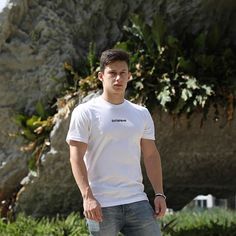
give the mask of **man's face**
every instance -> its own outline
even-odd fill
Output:
[[[99,72],[98,78],[102,81],[104,91],[116,95],[114,94],[119,94],[123,95],[127,86],[127,83],[130,77],[130,74],[127,63],[124,61],[116,61],[109,64],[105,67],[104,72]]]

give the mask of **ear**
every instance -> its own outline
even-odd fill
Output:
[[[128,82],[131,78],[131,72],[128,72]]]
[[[103,74],[104,73],[100,72],[98,74],[98,78],[102,83],[103,81]]]

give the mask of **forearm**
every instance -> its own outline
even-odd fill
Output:
[[[144,158],[144,163],[147,175],[156,194],[157,193],[163,193],[163,183],[162,174],[161,161],[159,153],[156,149],[150,156]]]
[[[80,190],[81,194],[83,198],[93,197],[93,195],[91,189],[89,185],[88,176],[87,170],[83,159],[88,145],[80,142],[71,141],[70,150],[70,161],[73,175],[78,186]]]
[[[93,197],[93,195],[91,189],[89,185],[87,171],[84,161],[80,158],[76,159],[72,157],[70,159],[72,170],[73,175],[78,186],[80,190],[82,197],[85,198]]]

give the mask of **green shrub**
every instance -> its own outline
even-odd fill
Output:
[[[185,113],[190,114],[195,111],[202,111],[206,113],[210,104],[215,104],[217,113],[217,106],[222,105],[227,107],[228,120],[232,120],[233,108],[236,92],[236,84],[235,80],[236,72],[235,66],[236,60],[235,46],[233,40],[224,37],[224,32],[220,30],[220,26],[216,25],[212,25],[207,29],[191,34],[186,32],[181,35],[175,35],[171,34],[161,16],[158,15],[154,16],[150,24],[146,24],[145,20],[140,15],[132,15],[130,19],[130,23],[124,27],[123,39],[114,46],[129,51],[131,55],[131,69],[133,77],[129,84],[131,99],[138,101],[150,107],[160,105],[164,110],[177,115]]]
[[[234,212],[222,209],[205,210],[204,212],[185,210],[171,214],[167,214],[164,218],[160,220],[163,236],[236,236],[236,212]],[[9,223],[4,223],[2,218],[0,221],[0,236],[68,236],[87,236],[89,235],[86,227],[85,220],[80,218],[79,214],[73,213],[68,216],[69,217],[63,218],[58,217],[51,219],[45,218],[39,219],[35,219],[32,217],[27,217],[22,214],[18,216],[15,222]]]
[[[216,209],[211,210],[207,210],[203,212],[197,211],[184,210],[180,212],[175,213],[172,215],[167,215],[162,221],[163,236],[232,236],[236,235],[236,213],[222,209]]]
[[[45,151],[47,150],[50,145],[49,135],[54,125],[53,118],[52,114],[56,112],[52,109],[48,109],[46,110],[44,105],[40,101],[36,105],[34,115],[29,115],[22,113],[15,116],[14,121],[18,125],[19,129],[18,133],[16,135],[25,138],[25,145],[21,146],[21,151],[30,153],[28,162],[28,166],[30,170],[36,171],[37,167],[40,162],[40,158]]]
[[[85,221],[80,218],[78,214],[73,213],[63,220],[58,217],[54,219],[43,218],[41,219],[35,219],[31,217],[27,217],[22,214],[18,216],[16,221],[12,223],[4,223],[3,220],[0,220],[0,235],[9,236],[66,236],[74,236],[78,235],[83,236],[89,235],[86,228]]]

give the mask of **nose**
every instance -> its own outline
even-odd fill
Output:
[[[117,81],[121,80],[121,74],[117,74],[115,80]]]

